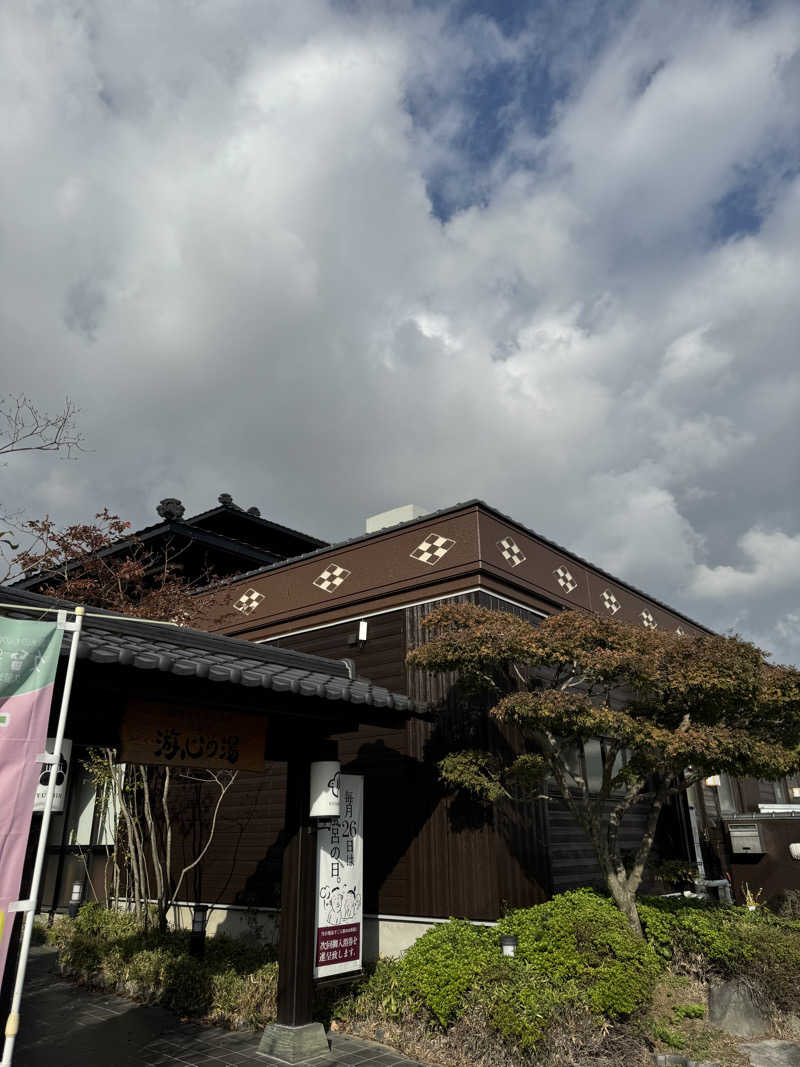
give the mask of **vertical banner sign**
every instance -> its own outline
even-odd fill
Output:
[[[8,906],[18,897],[34,801],[41,770],[36,758],[44,752],[53,689],[63,632],[55,623],[31,622],[0,618],[0,979],[4,970],[11,927]]]
[[[340,815],[331,819],[329,825],[318,828],[317,877],[317,903],[314,978],[324,978],[360,970],[362,965],[363,887],[363,776],[340,775]]]

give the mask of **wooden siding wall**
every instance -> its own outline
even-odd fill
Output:
[[[437,713],[399,720],[389,712],[376,712],[373,721],[337,738],[343,770],[366,775],[367,783],[365,821],[365,908],[370,913],[495,920],[506,906],[529,906],[543,901],[556,891],[599,882],[599,871],[585,837],[557,797],[525,804],[480,805],[463,797],[446,796],[437,776],[436,762],[449,743],[489,743],[494,735],[483,706],[471,708],[458,698],[455,675],[431,675],[406,669],[406,652],[424,639],[423,619],[441,603],[476,603],[537,621],[539,616],[485,593],[470,593],[369,618],[368,637],[362,649],[350,642],[357,632],[358,620],[281,638],[273,643],[306,653],[353,660],[358,674],[394,691],[405,692]],[[216,839],[185,898],[260,906],[277,904],[283,843],[285,768],[277,763],[262,774],[242,775],[225,802]],[[644,815],[634,808],[623,825],[623,848],[634,848],[642,829]]]
[[[436,723],[417,720],[409,723],[409,754],[420,763],[421,791],[430,814],[422,826],[410,858],[411,914],[468,916],[477,919],[496,919],[506,905],[527,906],[544,901],[549,894],[546,803],[498,804],[491,808],[460,797],[447,797],[437,779],[435,764],[448,742],[487,744],[490,735],[484,708],[468,708],[457,697],[455,674],[434,675],[408,670],[408,692],[416,701],[437,710]],[[406,609],[407,648],[414,648],[425,640],[424,618],[443,603],[474,603],[536,619],[535,615],[484,593],[470,593]]]
[[[249,906],[278,906],[282,859],[286,772],[285,763],[273,763],[262,773],[241,773],[222,804],[216,835],[201,865],[189,874],[179,894],[179,898]],[[363,725],[355,732],[337,735],[340,757],[344,770],[365,775],[369,780],[365,816],[365,837],[369,842],[369,860],[365,865],[365,909],[403,915],[408,910],[408,850],[415,831],[412,815],[399,799],[411,794],[415,768],[409,767],[406,724],[388,712],[375,713],[386,721]],[[395,691],[405,691],[405,644],[403,612],[369,619],[369,638],[362,650],[347,643],[357,630],[357,623],[316,630],[275,641],[275,645],[332,658],[352,658],[358,674]],[[196,856],[201,835],[190,816],[176,836],[176,860],[182,867]],[[176,784],[176,789],[185,791],[185,811],[197,812],[199,802],[206,811],[216,795],[211,787],[201,787],[202,801],[198,801],[193,783]]]
[[[374,722],[361,725],[357,731],[336,735],[343,771],[365,775],[365,907],[368,912],[408,914],[409,895],[409,853],[419,828],[417,821],[423,817],[417,793],[418,768],[409,757],[406,722],[385,711],[376,711]],[[368,619],[368,637],[362,649],[348,642],[357,634],[357,621],[286,637],[273,643],[297,651],[334,658],[351,658],[355,664],[357,674],[397,692],[406,692],[405,651],[405,618],[402,610]]]
[[[562,801],[553,796],[549,803],[549,845],[553,894],[584,886],[603,886],[602,878],[591,844],[581,828],[577,824]],[[645,806],[637,806],[627,812],[621,827],[619,840],[622,851],[637,849],[646,825],[647,813]]]
[[[203,861],[187,874],[178,893],[178,899],[249,906],[276,906],[279,900],[284,816],[285,766],[282,762],[268,765],[264,772],[240,772],[221,805],[215,835]],[[216,788],[207,784],[202,785],[175,778],[171,790],[170,807],[175,816],[173,862],[176,872],[193,861],[206,842],[213,807],[219,794]]]

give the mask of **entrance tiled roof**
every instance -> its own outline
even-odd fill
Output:
[[[414,710],[414,703],[406,696],[372,684],[367,680],[350,677],[350,670],[344,661],[324,658],[168,624],[116,616],[97,608],[87,607],[77,657],[99,664],[127,666],[219,682],[406,712]],[[0,615],[30,619],[36,617],[35,612],[20,610],[29,608],[74,610],[74,604],[54,598],[0,586]],[[61,654],[66,654],[69,642],[65,640]],[[53,618],[52,614],[43,614],[42,618]]]

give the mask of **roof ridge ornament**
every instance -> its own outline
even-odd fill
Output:
[[[158,515],[165,520],[178,520],[182,518],[185,512],[185,508],[180,499],[174,498],[163,498],[160,502],[156,509]]]

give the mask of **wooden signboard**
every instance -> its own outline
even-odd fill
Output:
[[[217,769],[263,770],[266,733],[266,719],[260,716],[203,707],[196,708],[166,703],[130,700],[121,723],[121,739],[120,762],[167,765]]]

